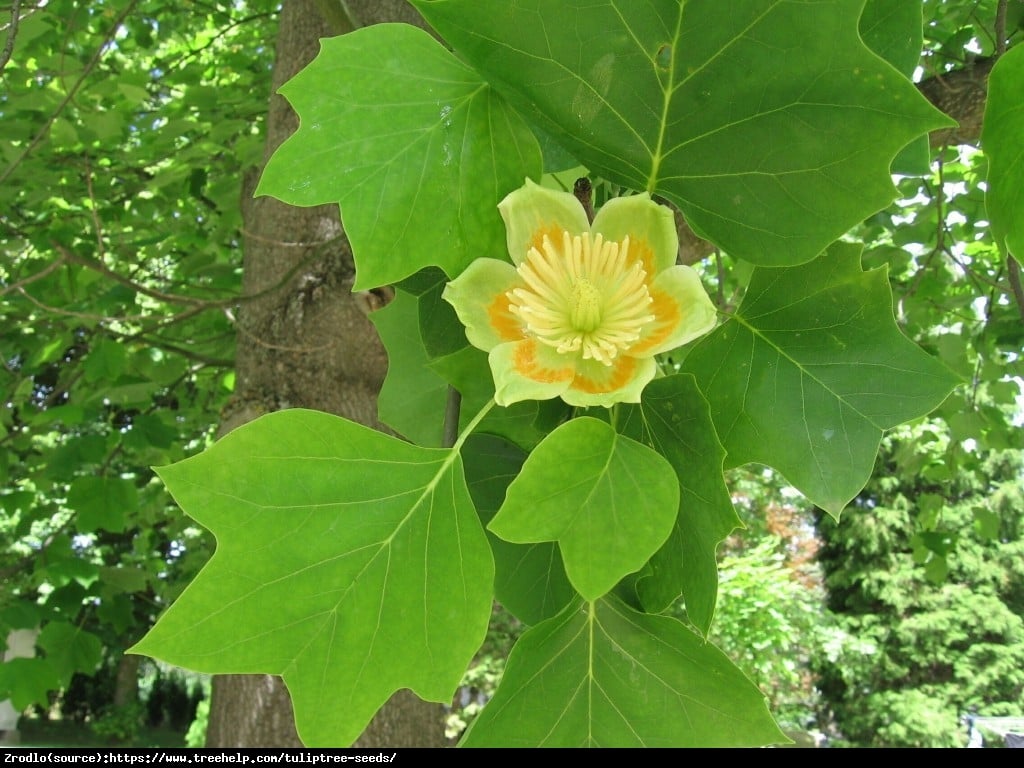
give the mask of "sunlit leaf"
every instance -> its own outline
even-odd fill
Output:
[[[913,138],[950,122],[921,96],[911,82],[866,48],[857,29],[864,0],[814,0],[794,4],[775,0],[734,0],[725,11],[719,0],[659,0],[643,3],[593,3],[588,0],[527,0],[499,5],[468,0],[416,1],[415,5],[452,45],[498,89],[561,142],[583,165],[613,182],[666,197],[680,207],[694,229],[730,253],[762,265],[792,265],[808,261],[848,229],[895,198],[889,167],[896,153]]]
[[[568,577],[577,591],[589,600],[606,594],[621,578],[640,569],[668,537],[676,517],[679,493],[676,483],[663,481],[673,476],[669,463],[649,447],[617,433],[608,424],[590,417],[580,417],[560,426],[536,447],[509,488],[504,503],[487,528],[505,540],[517,543],[558,542]]]
[[[721,652],[672,618],[638,613],[613,598],[569,607],[561,614],[527,631],[514,646],[499,688],[465,735],[462,747],[728,747],[756,746],[787,741],[768,712],[764,696]]]
[[[217,550],[206,567],[133,651],[203,672],[257,672],[281,675],[291,692],[299,735],[310,746],[347,746],[356,739],[378,708],[397,690],[408,687],[424,699],[449,702],[471,657],[482,642],[491,610],[493,564],[484,534],[466,488],[459,456],[451,451],[421,448],[322,412],[295,410],[269,414],[234,431],[200,455],[158,471],[181,507],[217,536]]]
[[[540,178],[540,147],[526,123],[475,73],[423,30],[402,24],[373,25],[342,36],[324,39],[318,57],[281,89],[300,117],[300,128],[272,156],[256,191],[298,206],[338,202],[357,266],[356,289],[393,283],[430,265],[441,267],[452,278],[473,259],[484,254],[499,257],[505,253],[504,228],[496,207],[505,194],[522,185],[525,177]]]

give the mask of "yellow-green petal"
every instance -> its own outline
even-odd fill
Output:
[[[571,385],[561,396],[564,401],[570,405],[581,407],[592,406],[610,407],[619,402],[636,403],[640,402],[643,389],[656,375],[657,367],[653,357],[633,358],[626,355],[615,359],[610,367],[593,360],[579,360],[576,364],[576,375]]]
[[[522,339],[521,322],[508,311],[509,301],[505,293],[522,285],[523,281],[514,267],[507,262],[486,258],[481,258],[473,261],[457,278],[446,285],[442,295],[454,308],[459,319],[465,327],[467,339],[475,347],[488,352],[501,343]]]
[[[495,402],[504,407],[523,400],[548,400],[562,395],[572,382],[576,374],[575,357],[563,355],[533,339],[525,339],[521,341],[501,344],[492,349],[489,355],[489,361],[495,385]]]
[[[511,259],[518,266],[525,258],[531,247],[541,248],[545,234],[554,242],[561,243],[563,230],[575,235],[590,231],[590,224],[583,206],[573,194],[545,188],[526,178],[526,185],[507,195],[498,205],[499,211],[505,222],[507,245]]]
[[[621,241],[628,236],[630,241],[631,256],[643,258],[647,273],[652,276],[676,263],[678,252],[678,235],[673,211],[666,206],[655,203],[646,192],[635,195],[610,199],[597,212],[590,231],[602,234],[608,240]]]
[[[688,266],[676,265],[659,273],[648,286],[653,302],[650,308],[656,319],[643,329],[640,340],[628,351],[632,355],[653,355],[674,349],[706,334],[714,328],[717,318],[716,310],[705,290],[697,272]]]

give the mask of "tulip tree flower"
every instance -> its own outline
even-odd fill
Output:
[[[506,406],[522,400],[560,398],[572,406],[610,406],[619,402],[639,402],[642,390],[657,374],[655,356],[702,336],[715,326],[716,312],[694,269],[676,263],[678,239],[672,210],[653,202],[646,193],[609,200],[597,213],[591,225],[583,205],[570,193],[546,189],[527,179],[525,186],[509,194],[498,206],[505,223],[510,261],[479,257],[445,287],[444,298],[453,305],[472,345],[488,352],[498,405]]]

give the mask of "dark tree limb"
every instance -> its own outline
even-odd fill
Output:
[[[977,145],[980,138],[986,102],[988,76],[995,62],[995,57],[976,58],[962,68],[938,74],[923,80],[918,84],[918,89],[936,108],[957,121],[958,126],[934,131],[929,136],[930,147],[936,148],[952,144],[964,144]]]

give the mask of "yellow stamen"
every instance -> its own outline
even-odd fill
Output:
[[[562,354],[582,354],[582,358],[597,360],[609,366],[620,353],[625,352],[640,338],[643,327],[655,319],[649,308],[653,302],[647,284],[647,274],[640,261],[630,262],[628,236],[620,242],[606,241],[600,233],[592,239],[589,232],[575,237],[563,231],[560,248],[545,234],[540,249],[532,246],[518,270],[526,286],[508,292],[509,311],[523,322],[528,334]]]

